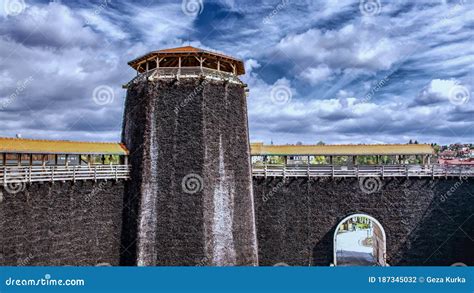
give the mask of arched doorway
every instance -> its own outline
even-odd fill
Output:
[[[333,243],[334,247],[334,265],[343,266],[386,266],[386,234],[380,222],[371,216],[366,214],[352,214],[339,222],[334,233],[334,239]]]

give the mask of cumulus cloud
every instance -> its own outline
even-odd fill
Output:
[[[443,102],[449,101],[451,93],[454,87],[460,82],[453,79],[448,80],[438,79],[434,79],[419,93],[414,101],[414,105],[428,105]]]
[[[453,102],[449,99],[453,86],[462,85],[471,95],[474,52],[472,44],[473,4],[468,2],[413,3],[383,2],[379,14],[372,17],[362,15],[355,1],[298,1],[282,7],[273,15],[279,1],[264,1],[258,7],[250,0],[206,0],[202,13],[194,16],[183,13],[180,1],[140,2],[127,2],[118,0],[93,3],[70,1],[45,4],[29,0],[17,15],[0,14],[0,117],[2,124],[0,135],[11,136],[19,132],[28,137],[114,141],[120,138],[124,91],[120,86],[134,76],[126,62],[151,50],[188,44],[229,54],[245,60],[247,75],[242,77],[251,90],[248,100],[250,134],[252,140],[281,143],[325,141],[331,143],[356,143],[403,142],[410,138],[428,142],[472,141],[474,137],[472,97]],[[99,87],[109,87],[112,98],[105,106],[94,102],[93,92]],[[262,21],[272,13],[271,21]]]

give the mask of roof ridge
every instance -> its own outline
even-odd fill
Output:
[[[265,146],[406,146],[404,145],[409,146],[411,145],[416,146],[424,145],[431,146],[431,145],[427,143],[419,144],[409,144],[400,143],[396,144],[326,144],[322,145],[314,144],[304,144],[300,145],[296,144],[272,144],[274,145],[268,144],[263,144]],[[260,144],[262,143],[256,142],[258,143],[250,143],[253,144]]]
[[[25,138],[5,137],[0,137],[0,141],[2,139],[9,140],[28,141],[47,142],[62,142],[81,143],[85,143],[104,144],[123,144],[120,142],[107,142],[89,141],[85,141],[65,140],[59,140],[39,139]]]

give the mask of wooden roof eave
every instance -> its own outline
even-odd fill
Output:
[[[398,154],[386,153],[362,154],[363,153],[349,154],[332,153],[324,154],[306,154],[284,153],[266,153],[256,154],[254,153],[250,155],[253,156],[392,156],[399,155],[397,156],[405,155],[403,156],[424,155],[430,155],[433,153],[402,153]]]
[[[157,51],[154,51],[147,54],[128,62],[127,64],[132,67],[136,70],[139,70],[140,65],[156,57],[164,57],[162,58],[171,57],[193,56],[199,55],[197,56],[209,57],[213,58],[217,60],[223,60],[237,64],[237,75],[241,75],[245,74],[245,68],[243,65],[243,61],[239,59],[233,58],[223,55],[219,54],[215,54],[211,52],[179,52],[165,53]]]
[[[127,156],[128,154],[129,153],[108,152],[61,152],[41,151],[6,151],[0,150],[0,154],[21,154],[42,155],[114,155]]]

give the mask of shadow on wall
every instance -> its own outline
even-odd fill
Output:
[[[457,180],[440,180],[429,183],[424,187],[436,190],[433,199],[418,225],[407,237],[396,253],[392,255],[392,260],[388,261],[393,265],[402,266],[412,265],[435,266],[449,266],[460,262],[470,266],[474,266],[474,211],[473,206],[474,196],[472,193],[473,179],[459,179]],[[415,249],[417,247],[427,247],[423,250]],[[419,260],[423,260],[420,264]]]

